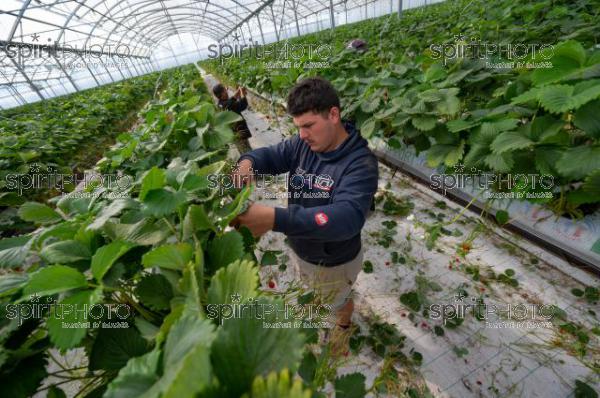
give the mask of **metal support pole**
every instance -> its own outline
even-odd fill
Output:
[[[20,25],[21,27],[21,21],[23,17],[25,12],[28,8],[32,0],[26,0],[23,4],[11,29],[8,35],[7,41],[9,42],[13,40],[15,32]],[[17,69],[23,76],[34,92],[43,100],[45,99],[38,88],[33,83],[29,77],[17,62],[11,57],[9,57],[13,64]]]
[[[176,55],[174,50],[170,42],[171,41],[167,41],[167,43],[169,47],[169,49],[173,55],[173,59],[174,59],[177,65],[177,66],[181,66],[180,65],[177,55]]]
[[[140,61],[140,64],[139,64],[143,69],[145,73],[150,73],[152,72],[147,62],[147,60]]]
[[[127,79],[123,73],[120,68],[116,67],[118,68],[115,68],[119,73],[122,77],[123,79]]]
[[[265,39],[264,37],[262,25],[259,15],[257,14],[256,16],[258,21],[259,29],[261,37],[262,43],[264,46],[266,43]]]
[[[125,65],[126,69],[130,76],[131,77],[133,78],[134,76],[133,71],[132,73],[130,66],[128,65],[130,64],[126,62]]]
[[[160,66],[157,61],[158,60],[151,60],[151,61],[153,65],[157,71],[161,70]]]
[[[53,94],[52,98],[53,97],[57,97],[58,95],[56,91],[54,90],[53,85],[52,87],[49,83],[47,89],[51,91]],[[60,79],[59,82],[60,84]],[[64,84],[63,87],[64,89]],[[65,90],[66,92],[66,87]]]
[[[75,88],[75,91],[80,91],[79,87],[76,85],[72,78],[66,71],[62,65],[59,60],[56,56],[53,56],[60,70],[64,73],[66,77],[69,81],[71,85]]]
[[[335,28],[335,19],[333,5],[333,0],[330,0],[330,5],[329,9],[330,13],[330,24],[332,29]]]
[[[297,31],[297,35],[299,36],[301,35],[299,25],[298,19],[297,8],[296,0],[292,0],[292,4],[294,12],[296,29]]]
[[[158,70],[149,57],[147,60],[147,62],[149,67],[152,72],[154,72],[158,71]]]
[[[246,41],[243,30],[243,25],[240,25],[240,30],[242,43],[245,44]]]
[[[247,21],[246,26],[248,30],[249,38],[249,40],[251,47],[254,43],[251,41],[253,40],[252,36],[252,32],[250,28],[249,24]]]
[[[134,60],[132,60],[131,63],[136,73],[136,76],[139,76],[143,74],[141,73],[140,73],[135,64]]]
[[[13,94],[13,98],[16,98],[18,103],[20,102],[21,105],[26,104],[27,102],[20,92],[13,86],[9,86]]]
[[[101,85],[97,78],[96,79],[95,75],[89,67],[86,61],[80,53],[79,56],[81,59],[86,68],[95,82],[97,87]]]
[[[345,23],[348,24],[348,16],[347,1],[344,2],[345,16]]]
[[[140,75],[144,75],[148,73],[147,72],[141,60],[136,60],[137,64],[137,66],[141,72]]]
[[[99,61],[102,65],[106,71],[112,83],[116,82],[115,81],[115,80],[110,72],[110,71],[107,66],[106,66],[104,62],[103,63],[100,57],[99,60]]]
[[[275,31],[275,33],[277,41],[278,43],[280,40],[279,33],[277,27],[276,19],[274,13],[273,7],[272,4],[270,6],[273,23]]]
[[[11,57],[9,57],[9,58],[13,64],[22,75],[25,79],[34,92],[39,96],[41,100],[44,100],[45,98],[42,94],[40,90],[35,86],[29,77],[17,62]]]

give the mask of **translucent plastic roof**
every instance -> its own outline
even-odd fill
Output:
[[[358,20],[394,12],[401,6],[403,0],[218,0],[0,0],[0,107],[13,106],[127,78],[200,58],[208,44],[228,38],[250,42],[266,43],[348,22],[349,11],[361,16],[350,18]],[[404,9],[424,4],[427,0],[404,1]]]

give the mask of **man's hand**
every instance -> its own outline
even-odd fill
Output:
[[[246,96],[247,91],[245,87],[239,86],[236,89],[236,91],[234,97],[237,98],[241,98]]]
[[[230,224],[236,228],[242,226],[246,226],[255,238],[261,236],[268,231],[273,229],[275,220],[275,208],[255,203],[250,206],[246,212],[236,217]]]
[[[236,168],[233,171],[231,176],[233,180],[234,187],[239,189],[246,185],[250,184],[253,180],[254,171],[252,167],[252,161],[249,159],[244,159],[238,163]]]

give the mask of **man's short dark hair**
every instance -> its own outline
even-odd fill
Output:
[[[311,77],[302,80],[296,84],[291,90],[287,98],[287,110],[290,115],[294,116],[298,116],[308,112],[312,112],[324,114],[328,112],[332,107],[336,107],[340,108],[340,101],[337,92],[329,81],[320,77]]]
[[[224,92],[225,88],[222,84],[218,84],[214,86],[212,90],[214,95],[218,98],[220,98],[222,93]]]

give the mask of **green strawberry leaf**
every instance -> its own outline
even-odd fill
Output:
[[[74,289],[86,287],[87,281],[84,275],[76,269],[67,266],[59,265],[55,265],[40,269],[31,275],[29,281],[24,287],[23,296],[29,296],[35,294],[42,296],[50,295],[63,292]]]
[[[145,254],[142,258],[142,264],[146,267],[159,267],[167,269],[179,270],[183,270],[187,263],[192,260],[193,248],[189,243],[179,243],[177,244],[169,244],[160,246]]]
[[[40,203],[34,202],[27,202],[20,206],[18,213],[19,217],[23,220],[33,222],[37,224],[47,224],[57,222],[62,220],[61,215],[54,210],[48,206]]]
[[[209,242],[207,251],[209,268],[215,271],[220,268],[228,265],[233,262],[242,258],[244,254],[244,243],[243,236],[237,231],[230,231],[220,236],[216,237],[210,242]]]
[[[170,301],[173,297],[173,290],[171,285],[167,279],[162,274],[148,274],[143,276],[139,283],[136,285],[135,292],[141,303],[150,308],[157,311],[170,309]]]
[[[212,277],[210,286],[208,290],[208,303],[215,304],[229,304],[234,300],[241,301],[246,300],[251,297],[256,297],[259,280],[257,267],[254,266],[254,263],[246,260],[241,261],[237,260],[226,267],[220,268]]]
[[[362,373],[358,373],[347,374],[343,376],[336,378],[335,385],[336,397],[343,398],[363,398],[366,394],[365,382],[366,378]]]
[[[99,248],[92,257],[91,264],[91,271],[96,280],[100,282],[104,276],[116,261],[120,257],[136,245],[131,243],[117,240]]]
[[[103,297],[101,287],[94,290],[86,290],[77,292],[70,296],[64,299],[59,303],[62,309],[59,314],[54,306],[47,321],[48,332],[51,341],[56,347],[64,350],[76,347],[83,339],[86,336],[88,328],[84,325],[88,322],[93,322],[93,318],[89,317],[89,308],[101,301]],[[68,327],[64,327],[64,323],[68,324]],[[66,311],[67,308],[73,308],[69,311]],[[82,311],[87,307],[87,312]],[[78,325],[82,327],[73,327]]]

